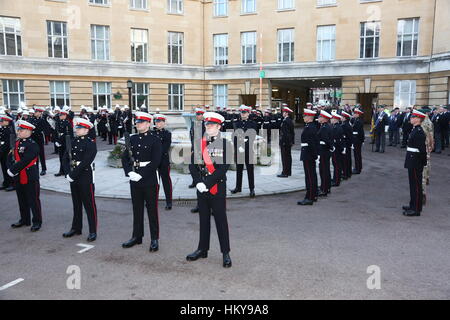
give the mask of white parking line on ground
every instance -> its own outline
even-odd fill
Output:
[[[79,243],[81,244],[78,244],[76,245],[84,248],[86,249],[83,249],[77,252],[79,253],[83,253],[95,247],[94,245],[90,245]]]
[[[23,278],[19,278],[15,280],[1,287],[0,286],[0,291],[6,290],[7,289],[25,280]]]

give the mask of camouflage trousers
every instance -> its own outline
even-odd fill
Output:
[[[431,157],[429,152],[427,152],[427,164],[424,168],[423,170],[422,185],[423,191],[423,195],[426,195],[427,183],[427,182],[429,179],[431,166],[430,159]]]

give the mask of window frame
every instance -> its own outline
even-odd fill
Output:
[[[394,106],[399,106],[397,107],[403,108],[411,106],[413,106],[416,104],[417,92],[417,81],[415,80],[395,80],[394,85]],[[402,94],[405,94],[405,92],[408,96],[408,100],[406,105],[402,105]],[[402,93],[402,88],[407,85],[408,85],[408,91],[403,91]],[[414,88],[414,91],[411,90]]]
[[[22,102],[26,102],[25,97],[24,80],[16,79],[2,79],[3,103],[6,106],[11,110],[17,110]],[[10,96],[12,95],[17,95],[18,97],[18,102],[17,107],[11,105],[11,100]],[[10,81],[17,81],[17,85],[18,91],[11,91],[10,88]]]
[[[110,32],[110,26],[106,25],[99,25],[91,24],[91,56],[92,54],[92,48],[94,42],[95,46],[94,44],[94,50],[95,56],[90,58],[92,58],[92,60],[101,61],[110,61],[111,54],[110,39],[111,39]],[[103,55],[104,53],[105,59],[99,59],[98,57],[97,46],[97,42],[98,42],[101,41],[105,44],[103,48],[104,50]],[[104,29],[104,35],[108,37],[104,39],[97,39],[96,36],[97,27],[103,27]],[[95,31],[93,31],[93,27],[95,27]],[[106,58],[106,53],[108,53],[108,55]]]
[[[50,106],[54,107],[56,106],[57,98],[58,100],[57,95],[63,95],[64,104],[58,107],[69,106],[70,108],[70,82],[68,81],[49,80],[50,94]],[[62,92],[57,92],[56,89],[56,83],[59,83],[63,83],[64,91]],[[55,103],[54,105],[53,103],[53,99]]]
[[[227,17],[228,15],[229,4],[229,0],[213,0],[213,17]],[[225,13],[223,14],[218,13],[219,9],[221,6],[222,5],[223,5]]]
[[[277,62],[280,63],[290,63],[294,62],[295,58],[295,28],[284,28],[282,29],[278,29],[277,32]],[[290,36],[291,42],[287,42],[289,43],[289,60],[287,61],[282,61],[284,45],[287,43],[283,42],[280,42],[280,38],[282,33],[288,31],[290,31]],[[281,49],[280,47],[281,44]]]
[[[241,0],[241,13],[242,15],[251,14],[255,14],[257,11],[257,0]],[[246,11],[249,10],[247,6],[250,4],[247,2],[252,2],[254,5],[253,11]]]
[[[317,61],[335,61],[336,57],[336,25],[318,25],[316,29],[316,57]],[[319,39],[319,30],[324,30],[324,28],[330,28],[328,27],[333,27],[333,33],[334,37]],[[324,42],[329,42],[331,43],[329,47],[330,48],[329,55],[329,59],[324,59],[324,55],[323,50],[324,46],[323,45]],[[332,33],[325,33],[325,35],[329,35]],[[319,50],[319,46],[320,48],[322,50]]]
[[[5,16],[0,16],[0,34],[4,35],[0,40],[3,44],[4,53],[0,53],[1,56],[23,56],[22,39],[21,28],[22,30],[21,22],[20,18],[11,17]],[[8,54],[7,38],[7,34],[14,34],[14,48],[15,54]],[[15,21],[14,26],[14,32],[7,32],[6,28],[6,24],[2,21],[7,20]],[[19,30],[16,30],[18,26]]]
[[[99,105],[99,96],[105,95],[106,99],[106,105],[109,109],[112,105],[112,82],[97,81],[93,81],[93,109],[97,111],[99,107],[103,107],[103,105]],[[107,92],[105,93],[98,93],[98,85],[101,84],[105,84],[106,86]]]
[[[403,18],[398,20],[397,29],[397,57],[411,57],[418,56],[419,46],[420,24],[420,20],[419,16],[414,18]],[[404,45],[405,41],[404,39],[405,35],[408,36],[412,36],[411,43],[411,55],[404,55]],[[404,31],[406,22],[412,21],[412,33],[405,33]],[[405,22],[402,27],[402,32],[399,30],[401,22]],[[417,32],[415,32],[415,26],[417,26]],[[413,46],[416,39],[416,47]],[[400,55],[399,52],[399,41],[400,43]],[[415,54],[413,53],[415,48]]]
[[[52,49],[52,56],[49,56],[49,58],[60,59],[68,59],[68,34],[67,23],[63,21],[59,21],[47,20],[47,42],[51,37]],[[62,57],[55,57],[54,38],[61,38],[62,44]],[[62,35],[54,35],[54,24],[56,23],[60,23],[61,25]],[[48,29],[49,27],[49,22],[51,30]],[[64,29],[66,32],[65,36],[64,34]],[[49,35],[49,31],[51,32]],[[47,49],[49,49],[48,46]]]
[[[149,105],[150,89],[150,84],[146,82],[133,82],[132,95],[132,101],[134,106],[133,110],[140,110],[141,105],[140,107],[138,104],[138,97],[142,95],[146,96],[145,102],[144,102],[148,109]],[[138,85],[142,85],[143,90],[143,94],[138,93],[137,90]],[[131,105],[130,108],[132,107]]]
[[[222,107],[227,107],[228,105],[228,84],[213,84],[213,102],[215,107],[219,106]],[[222,91],[218,89],[223,89],[223,93],[218,91]],[[219,103],[223,101],[223,104]]]
[[[184,32],[170,31],[168,31],[168,38],[167,36],[168,42],[168,64],[174,64],[181,65],[183,64],[184,52]],[[172,39],[171,35],[175,35],[174,34],[181,36],[181,45],[175,44],[177,45],[172,45]],[[178,62],[173,62],[172,59],[173,51],[173,47],[177,47],[179,52],[178,53]],[[178,42],[180,38],[177,38],[177,42]]]
[[[176,83],[172,83],[168,84],[168,111],[172,111],[176,112],[180,111],[184,111],[184,103],[185,95],[184,97],[185,91],[185,89],[184,84]],[[173,103],[175,98],[179,99],[178,100],[178,103],[179,107],[181,103],[181,108],[179,109],[173,109]],[[179,93],[173,93],[173,86],[178,86],[178,89]]]
[[[130,30],[130,36],[131,56],[130,58],[131,62],[136,63],[144,64],[149,62],[148,51],[149,53],[149,42],[148,29],[132,28]],[[136,61],[137,55],[137,48],[136,44],[139,45],[143,45],[144,48],[143,61]],[[146,42],[144,42],[136,41],[134,31],[145,31],[144,33],[146,37]]]
[[[246,32],[241,32],[241,64],[246,65],[256,64],[257,62],[257,49],[258,35],[256,31],[244,31]],[[246,35],[250,35],[251,34],[255,35],[254,36],[254,44],[248,44],[247,41],[244,45],[244,40],[248,40],[250,38]],[[252,57],[251,62],[245,62],[248,61],[247,52],[247,48],[248,48],[251,47],[252,55]]]
[[[184,1],[182,0],[167,0],[167,13],[170,14],[183,15],[184,13]],[[175,12],[172,11],[173,7],[173,2],[176,2],[175,7],[176,8]]]
[[[366,21],[360,23],[359,31],[360,35],[360,39],[359,52],[360,50],[359,58],[362,59],[375,59],[379,58],[380,49],[381,45],[381,22],[379,21]],[[373,44],[372,56],[370,57],[365,56],[366,51],[366,45],[367,41],[365,41],[369,38],[373,38],[374,41]],[[367,30],[368,30],[367,26],[371,24],[375,24],[375,31],[373,36],[367,36]],[[361,25],[364,25],[364,35],[361,35]],[[361,51],[361,46],[362,42],[364,44],[363,47],[363,51]],[[378,47],[376,44],[378,39]],[[377,48],[379,49],[375,52],[376,47]],[[364,56],[361,56],[362,53],[364,53]],[[377,33],[378,30],[378,35]]]
[[[215,66],[219,66],[228,65],[229,61],[229,52],[228,41],[229,37],[227,33],[222,33],[220,34],[213,34],[213,44],[214,60],[214,64]],[[225,46],[217,46],[217,44],[216,40],[220,38],[220,37],[224,37],[225,39]],[[219,54],[220,50],[220,49],[223,49],[225,53],[222,58]],[[217,41],[221,43],[222,41]]]

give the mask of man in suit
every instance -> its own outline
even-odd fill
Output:
[[[385,150],[386,137],[386,133],[385,129],[388,124],[389,117],[385,111],[385,107],[384,105],[380,105],[377,109],[376,119],[375,122],[374,129],[376,137],[375,140],[376,147],[375,152],[385,153]]]
[[[392,146],[395,147],[400,143],[399,132],[399,108],[396,107],[391,113],[389,117],[388,123],[389,129],[388,127],[389,138],[389,142],[388,146]]]

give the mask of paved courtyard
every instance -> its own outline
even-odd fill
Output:
[[[404,149],[388,147],[386,154],[370,153],[370,144],[364,146],[364,171],[333,190],[330,196],[311,207],[298,207],[296,202],[304,197],[304,191],[262,197],[231,199],[227,202],[231,241],[233,265],[232,269],[224,269],[214,225],[209,258],[187,263],[184,256],[196,249],[198,238],[198,216],[188,211],[196,203],[191,200],[176,201],[172,211],[164,211],[164,204],[160,203],[160,220],[161,228],[160,251],[152,254],[148,252],[149,241],[148,230],[143,245],[123,250],[120,245],[131,236],[132,221],[131,202],[125,199],[98,199],[99,231],[93,248],[82,253],[79,244],[86,244],[87,228],[82,236],[66,239],[61,236],[70,227],[72,204],[68,194],[45,191],[41,193],[44,221],[43,228],[38,233],[31,233],[28,228],[13,230],[9,226],[18,219],[17,199],[14,193],[1,192],[0,237],[0,288],[17,279],[24,279],[13,286],[0,291],[0,299],[415,299],[450,299],[450,232],[449,161],[448,150],[440,155],[433,155],[431,184],[428,188],[428,202],[421,217],[407,218],[401,215],[401,206],[407,203],[409,194],[406,169],[403,169]],[[68,266],[78,266],[81,271],[81,289],[67,289]],[[369,290],[367,268],[374,265],[380,268],[381,289]],[[107,150],[109,146],[101,144],[99,150]]]

